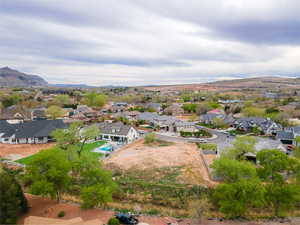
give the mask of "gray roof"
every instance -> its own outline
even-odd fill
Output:
[[[17,138],[25,138],[42,137],[46,137],[51,136],[52,131],[56,130],[54,129],[60,129],[65,128],[68,126],[61,120],[36,120],[38,121],[33,121],[16,124],[10,124],[5,121],[5,122],[1,121],[0,124],[0,133],[4,133],[5,134],[1,137],[10,137],[15,134],[16,139]]]
[[[294,138],[294,133],[291,131],[278,131],[276,135],[276,138],[280,140],[293,140]]]
[[[236,125],[240,128],[247,129],[249,129],[255,126],[259,126],[263,131],[265,131],[271,126],[274,124],[280,129],[282,128],[281,125],[277,124],[273,121],[271,119],[259,117],[244,117],[246,118],[241,118],[236,121],[235,124]]]
[[[282,151],[286,151],[284,147],[280,141],[278,140],[274,140],[270,138],[262,138],[258,137],[256,138],[257,142],[254,148],[256,152],[260,151],[264,149],[278,149]],[[234,142],[235,138],[230,138],[223,142],[218,144],[218,148],[220,152],[221,152],[233,146],[232,143]]]
[[[97,124],[99,128],[101,133],[105,135],[106,134],[111,134],[125,136],[129,133],[130,129],[134,127],[127,125],[122,124],[124,123],[119,122],[115,123],[111,123],[103,122],[104,123],[99,123]]]

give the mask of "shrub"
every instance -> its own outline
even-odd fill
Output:
[[[109,225],[120,225],[120,224],[119,220],[113,217],[109,219],[108,224]]]
[[[64,211],[60,211],[57,216],[58,217],[64,217],[65,216],[65,212]]]
[[[146,135],[144,139],[144,143],[147,144],[148,144],[152,143],[156,141],[156,135],[154,133],[150,133]]]

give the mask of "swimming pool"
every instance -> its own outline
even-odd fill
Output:
[[[109,144],[105,144],[105,145],[98,147],[93,150],[93,152],[111,152],[113,150],[113,146]]]

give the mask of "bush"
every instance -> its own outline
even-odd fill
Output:
[[[119,220],[113,217],[109,219],[108,224],[109,225],[120,225],[120,224]]]
[[[64,211],[60,211],[57,216],[58,217],[64,217],[65,216],[65,212]]]
[[[146,135],[144,139],[144,143],[147,144],[148,144],[152,143],[156,141],[156,135],[154,133],[150,133]]]

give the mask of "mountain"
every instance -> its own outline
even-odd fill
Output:
[[[168,91],[189,90],[197,91],[206,90],[216,91],[225,90],[244,90],[248,89],[257,90],[267,90],[290,89],[300,89],[300,78],[281,77],[273,76],[263,77],[243,78],[228,80],[224,80],[206,83],[190,84],[167,85],[157,86],[148,86],[144,89],[155,91]]]
[[[29,75],[12,69],[8,67],[2,67],[4,68],[0,68],[0,87],[32,87],[43,86],[47,86],[48,84],[44,79],[39,76],[35,75]]]

